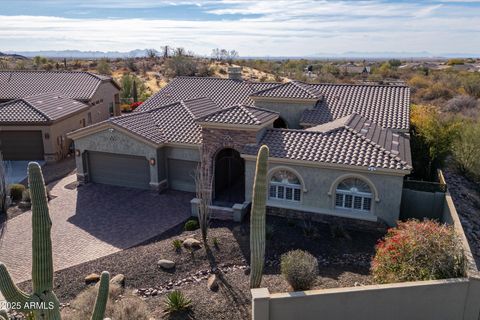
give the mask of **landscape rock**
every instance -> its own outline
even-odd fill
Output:
[[[164,259],[160,259],[157,263],[161,268],[166,269],[171,269],[175,267],[175,262],[170,260]]]
[[[125,276],[122,274],[117,274],[117,275],[112,278],[111,277],[110,284],[116,285],[120,287],[125,287]]]
[[[196,249],[201,248],[201,243],[200,241],[193,238],[187,238],[187,239],[183,241],[183,246],[190,249]]]
[[[219,287],[218,282],[217,276],[214,273],[212,276],[211,274],[207,281],[207,285],[210,290],[213,291],[217,291]]]
[[[87,285],[98,282],[100,279],[100,275],[96,274],[97,273],[92,273],[85,277],[85,282]]]

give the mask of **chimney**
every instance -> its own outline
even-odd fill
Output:
[[[240,67],[228,67],[228,78],[233,80],[237,80],[241,81],[242,79],[242,68]]]

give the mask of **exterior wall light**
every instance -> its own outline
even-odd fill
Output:
[[[75,154],[78,158],[81,154],[81,151],[79,149],[75,149]]]
[[[47,141],[50,137],[50,134],[49,133],[45,133],[44,136]]]
[[[155,158],[151,158],[149,161],[150,165],[153,166],[156,164],[156,159]]]
[[[113,128],[109,128],[108,131],[110,132],[114,132],[114,129]]]

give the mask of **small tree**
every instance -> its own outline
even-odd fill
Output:
[[[435,176],[436,169],[442,166],[445,160],[450,153],[452,144],[458,133],[459,123],[450,118],[444,117],[438,112],[437,108],[430,106],[413,106],[411,110],[411,121],[412,147],[415,163],[414,168],[425,170],[424,178],[431,179]]]
[[[198,219],[204,244],[207,244],[208,231],[210,220],[210,206],[212,202],[212,185],[213,177],[210,163],[208,160],[208,154],[205,150],[201,150],[201,161],[197,168],[195,177],[196,187],[196,196],[199,201],[198,208]]]

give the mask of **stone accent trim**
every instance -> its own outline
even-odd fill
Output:
[[[340,225],[346,229],[364,231],[385,232],[390,227],[380,219],[376,222],[363,220],[359,219],[354,219],[343,217],[329,215],[317,213],[307,212],[299,210],[267,206],[267,214],[277,216],[295,219],[305,220],[309,220],[317,222],[324,223],[332,225]]]

